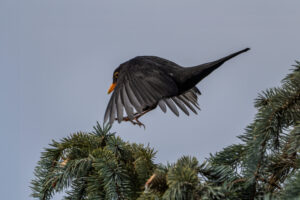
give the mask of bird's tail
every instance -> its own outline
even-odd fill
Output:
[[[215,62],[215,64],[221,63],[220,65],[227,61],[228,60],[242,53],[246,52],[250,50],[250,48],[246,48],[242,50],[235,53],[231,54],[227,56],[217,60],[213,62],[211,62],[211,63],[213,66]]]
[[[233,58],[242,53],[246,52],[251,49],[250,48],[246,48],[242,50],[229,55],[215,61],[210,62],[205,64],[200,65],[199,68],[201,68],[202,73],[204,73],[203,76],[205,73],[205,77],[206,76],[213,71],[219,67],[225,62]]]
[[[207,76],[213,71],[219,67],[225,62],[230,59],[242,53],[246,52],[251,49],[250,48],[246,48],[244,49],[239,51],[212,62],[207,63],[203,64],[193,67],[186,68],[185,73],[185,78],[183,81],[187,86],[191,88],[192,87],[200,81]]]

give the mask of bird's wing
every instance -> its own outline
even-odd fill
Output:
[[[108,118],[111,125],[117,116],[118,122],[121,122],[123,119],[123,115],[124,107],[129,119],[133,119],[136,111],[138,114],[143,112],[143,111],[155,108],[160,100],[176,95],[178,93],[178,89],[176,84],[170,76],[162,71],[158,68],[154,67],[134,66],[129,66],[122,70],[117,81],[117,84],[111,97],[108,104],[105,114],[104,119],[104,123]]]
[[[197,101],[198,101],[198,95],[200,95],[201,94],[197,87],[193,87],[193,88],[184,93],[180,95],[162,99],[163,100],[160,100],[158,104],[162,111],[165,112],[166,112],[166,104],[175,115],[179,116],[179,113],[176,107],[176,106],[180,108],[186,115],[189,115],[189,112],[187,108],[188,108],[193,112],[196,114],[197,114],[196,108],[200,110],[200,108]],[[175,106],[174,104],[175,102]]]
[[[123,120],[124,110],[127,112],[127,116],[130,120],[134,119],[135,114],[139,114],[144,111],[154,109],[158,104],[164,113],[167,106],[176,116],[180,116],[177,107],[181,109],[185,114],[189,115],[188,108],[197,114],[195,107],[200,109],[197,102],[197,96],[201,92],[195,87],[182,94],[177,96],[178,92],[178,89],[176,84],[170,76],[157,68],[153,67],[152,68],[140,66],[131,66],[122,71],[121,70],[116,86],[107,106],[104,118],[105,123],[109,118],[109,123],[112,124],[116,117],[119,123]]]

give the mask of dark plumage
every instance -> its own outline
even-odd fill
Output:
[[[240,54],[249,50],[248,48],[237,52],[218,60],[193,67],[183,67],[173,62],[159,57],[151,56],[138,56],[120,65],[114,72],[113,79],[113,83],[109,91],[109,93],[114,90],[107,107],[104,118],[104,122],[109,119],[109,123],[111,124],[117,119],[119,123],[122,121],[130,121],[135,124],[144,125],[137,119],[149,111],[152,110],[158,106],[165,112],[167,106],[175,115],[179,116],[178,107],[186,114],[189,115],[189,109],[197,115],[196,107],[198,110],[197,96],[201,94],[195,85],[225,62],[230,59]],[[123,117],[124,109],[127,114],[127,117]]]

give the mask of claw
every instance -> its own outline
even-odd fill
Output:
[[[136,117],[132,120],[127,117],[124,117],[122,121],[129,121],[134,125],[138,125],[139,127],[143,126],[145,130],[145,125],[137,119],[140,117]]]
[[[137,126],[141,127],[143,126],[145,130],[145,125],[141,122],[139,120],[140,117],[144,115],[144,114],[148,112],[149,111],[145,111],[139,114],[137,112],[134,116],[134,119],[129,119],[129,117],[125,117],[121,120],[124,121],[129,121],[134,125],[139,125]],[[117,120],[117,118],[114,119]]]
[[[136,122],[136,123],[140,128],[142,125],[145,131],[145,125],[141,122],[137,119],[139,118],[135,118]]]

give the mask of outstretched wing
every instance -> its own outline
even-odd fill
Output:
[[[176,95],[178,91],[176,84],[170,76],[164,73],[158,68],[154,66],[153,67],[137,65],[132,65],[128,66],[125,66],[121,69],[117,84],[108,104],[104,118],[106,122],[108,118],[111,125],[117,116],[118,122],[121,122],[123,119],[124,107],[129,119],[133,119],[135,113],[140,113],[146,110],[155,108],[160,100],[164,98],[170,97]]]
[[[147,110],[153,110],[158,104],[165,113],[167,105],[173,113],[178,116],[179,114],[177,107],[179,107],[184,113],[189,114],[187,107],[195,113],[197,113],[194,107],[199,108],[197,102],[197,95],[200,94],[199,90],[195,87],[188,91],[178,96],[178,89],[176,84],[172,78],[159,67],[153,64],[149,65],[143,63],[143,65],[135,64],[137,63],[123,66],[119,74],[116,86],[107,106],[104,118],[105,123],[109,118],[109,123],[112,124],[117,117],[119,123],[123,120],[124,110],[125,110],[129,119],[133,120],[135,115]]]

